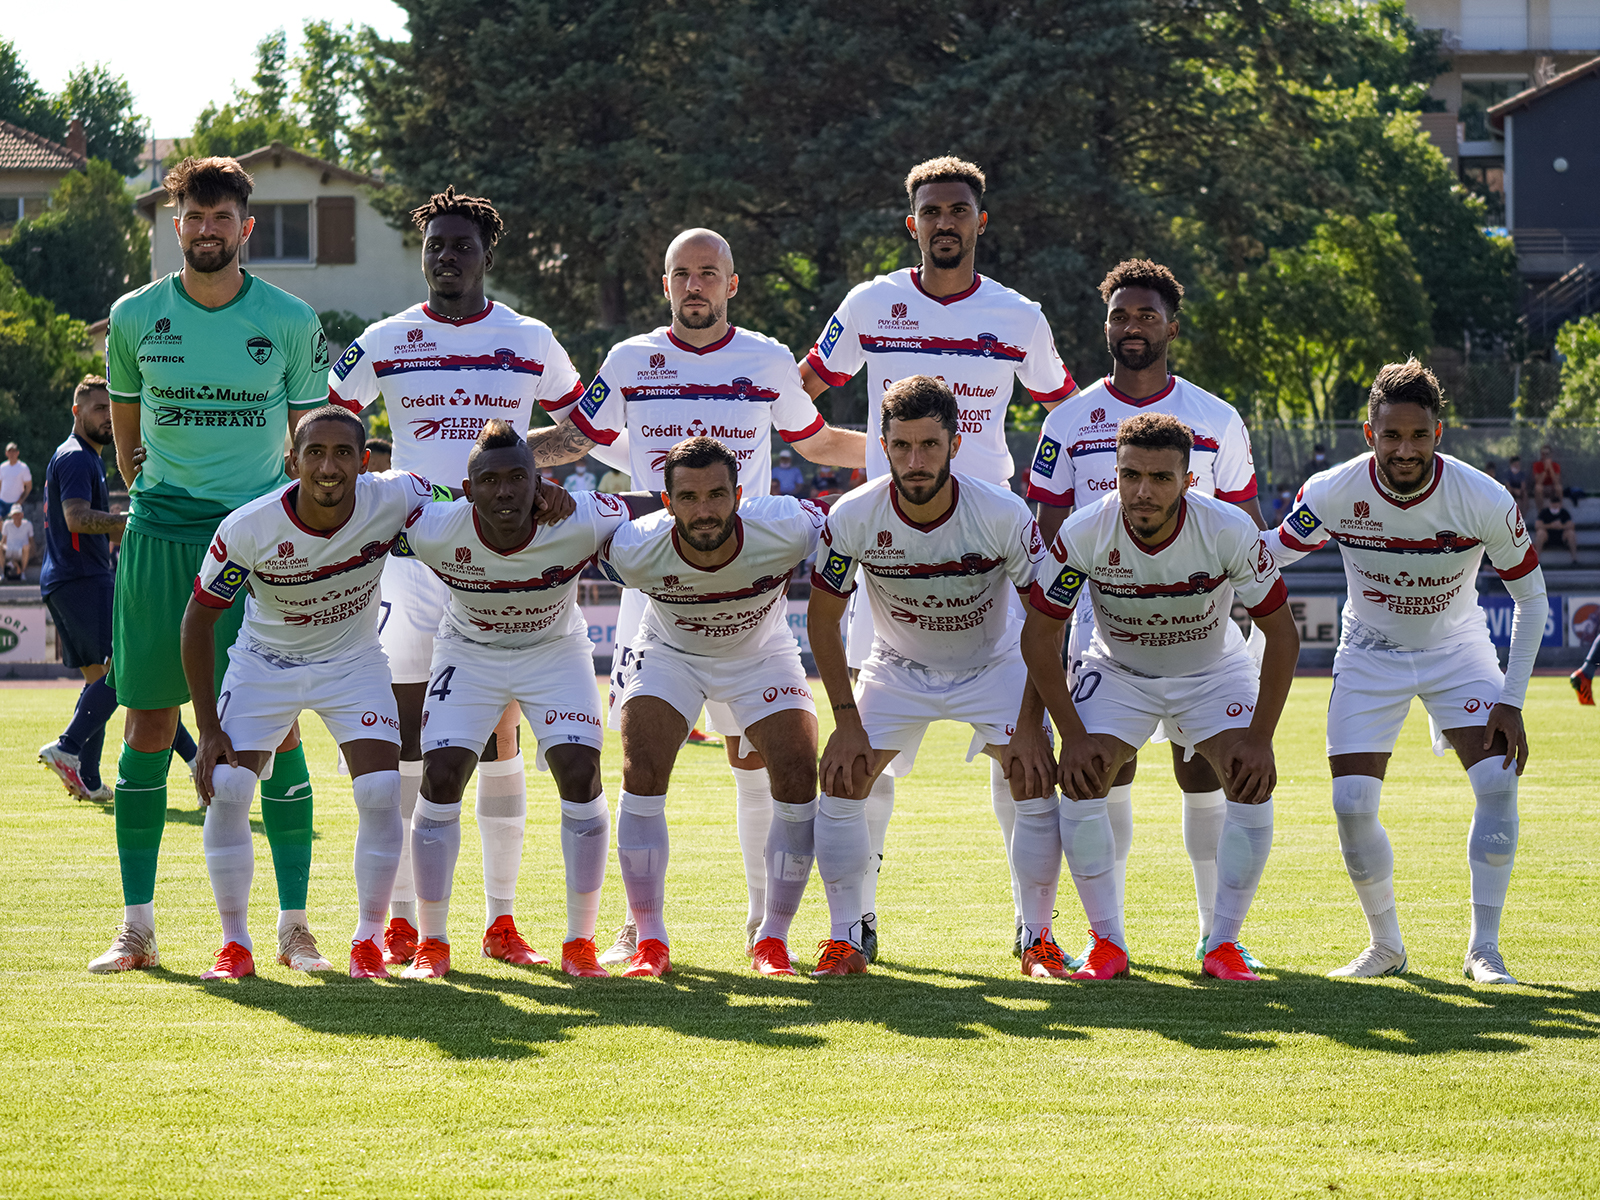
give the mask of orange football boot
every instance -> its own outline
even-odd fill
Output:
[[[401,972],[401,978],[412,979],[422,979],[441,978],[448,974],[450,967],[450,950],[448,942],[435,938],[427,938],[420,943],[415,952],[411,965]]]
[[[550,960],[533,949],[516,929],[512,916],[508,914],[496,918],[483,935],[482,946],[483,957],[507,962],[516,965],[548,965]]]
[[[1580,669],[1573,672],[1569,677],[1569,682],[1575,691],[1577,700],[1580,705],[1591,706],[1595,704],[1591,679]]]
[[[1204,973],[1223,980],[1254,982],[1260,981],[1260,977],[1247,966],[1236,943],[1226,942],[1207,952],[1203,961]]]
[[[796,974],[793,968],[785,942],[778,937],[768,937],[757,942],[752,949],[752,967],[763,976],[792,976]]]
[[[255,974],[252,952],[237,942],[229,942],[216,953],[214,965],[199,977],[203,980],[212,980],[241,978]]]
[[[418,930],[403,918],[393,917],[385,929],[383,935],[383,962],[389,965],[399,965],[410,961],[415,955],[418,943]]]
[[[1100,937],[1091,930],[1090,935],[1093,941],[1093,945],[1082,968],[1067,977],[1076,980],[1105,980],[1127,976],[1129,969],[1129,961],[1125,950],[1109,939]]]
[[[1031,978],[1070,978],[1072,973],[1059,946],[1055,942],[1047,925],[1037,939],[1023,951],[1021,958],[1021,974]]]
[[[866,959],[862,950],[843,940],[825,940],[818,943],[819,957],[817,967],[810,973],[814,976],[845,975],[866,972]]]
[[[572,976],[588,978],[609,978],[609,973],[597,962],[595,941],[592,937],[575,939],[563,943],[562,949],[561,970]]]
[[[658,939],[650,938],[641,942],[636,952],[628,961],[626,968],[623,972],[623,977],[643,977],[660,976],[671,972],[669,949],[667,944]]]
[[[384,963],[383,952],[379,949],[375,939],[370,938],[352,942],[349,965],[350,978],[390,979],[390,975]]]

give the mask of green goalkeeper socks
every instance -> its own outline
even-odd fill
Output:
[[[152,904],[160,847],[166,818],[167,792],[166,778],[171,755],[170,749],[152,753],[140,752],[124,743],[120,754],[115,792],[115,827],[125,906]]]
[[[277,753],[272,775],[261,783],[263,822],[275,869],[279,909],[301,910],[306,909],[312,849],[313,800],[303,743],[291,750]]]

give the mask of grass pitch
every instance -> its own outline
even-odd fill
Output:
[[[1401,979],[1337,983],[1321,976],[1365,945],[1364,925],[1339,859],[1322,746],[1327,679],[1297,679],[1280,734],[1276,846],[1244,938],[1272,968],[1261,985],[1223,985],[1199,975],[1190,879],[1166,748],[1145,749],[1127,896],[1133,979],[1100,985],[1023,981],[1010,954],[1010,902],[983,762],[964,766],[965,730],[938,725],[899,795],[880,892],[882,958],[866,978],[761,980],[742,958],[744,888],[722,751],[685,748],[668,801],[674,848],[667,892],[675,971],[663,980],[572,980],[549,968],[514,968],[475,957],[482,912],[479,846],[468,817],[451,920],[457,960],[448,981],[379,983],[294,974],[273,964],[275,892],[265,840],[259,837],[253,927],[261,975],[241,982],[199,983],[219,940],[188,777],[175,769],[157,898],[163,969],[101,979],[84,973],[121,914],[111,814],[70,800],[32,756],[68,719],[71,688],[0,689],[0,1030],[0,1193],[17,1196],[1020,1196],[1593,1196],[1600,1187],[1600,990],[1595,924],[1594,714],[1575,706],[1564,679],[1535,679],[1526,713],[1535,752],[1521,787],[1521,842],[1502,943],[1524,986],[1474,987],[1459,977],[1468,919],[1465,843],[1472,798],[1459,766],[1427,752],[1425,714],[1413,710],[1384,793],[1412,974]],[[353,807],[324,729],[307,722],[319,830],[310,899],[311,925],[336,963],[353,924]],[[553,788],[534,774],[518,925],[546,954],[560,949],[563,890]],[[825,901],[815,877],[791,941],[799,958],[827,931]],[[1066,879],[1059,938],[1075,951],[1084,923]],[[602,912],[602,946],[623,905],[614,862]],[[607,743],[607,793],[616,801],[620,753]]]

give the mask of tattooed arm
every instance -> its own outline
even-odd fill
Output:
[[[558,425],[530,432],[527,440],[534,457],[535,465],[540,468],[571,463],[582,457],[595,447],[596,443],[582,433],[568,417]]]
[[[63,513],[66,524],[70,532],[82,534],[105,534],[121,536],[128,518],[125,514],[115,514],[91,508],[89,501],[81,498],[68,498],[63,500]]]

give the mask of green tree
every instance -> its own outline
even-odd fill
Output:
[[[9,241],[0,245],[0,260],[6,264],[18,284],[80,320],[94,322],[108,315],[111,304],[123,293],[148,281],[150,266],[149,229],[133,210],[133,199],[118,168],[98,159],[90,161],[87,172],[69,174],[52,194],[50,208],[38,217],[18,223]]]
[[[324,159],[363,169],[370,157],[362,148],[363,132],[356,95],[371,56],[371,35],[357,32],[352,23],[339,28],[327,21],[308,20],[303,27],[303,46],[292,64],[298,80],[292,97],[309,136],[312,152]]]
[[[67,124],[54,107],[50,98],[31,76],[17,53],[13,42],[0,38],[0,119],[22,127],[58,142],[66,134]]]
[[[0,441],[16,441],[24,459],[33,465],[36,479],[42,478],[42,466],[71,429],[71,395],[82,375],[99,370],[99,364],[86,352],[89,342],[85,324],[58,312],[48,301],[31,295],[17,284],[8,268],[0,263]]]
[[[1551,420],[1590,423],[1600,420],[1600,315],[1589,315],[1563,324],[1557,335],[1556,347],[1563,360],[1561,367],[1561,395],[1549,413]]]
[[[186,157],[237,156],[277,141],[296,149],[309,149],[311,135],[285,103],[288,94],[286,34],[281,28],[258,41],[251,88],[236,88],[233,101],[220,105],[211,102],[204,106],[189,137],[177,140],[167,160],[169,166]]]
[[[110,69],[102,64],[79,66],[70,74],[65,88],[52,102],[65,122],[75,117],[83,122],[89,157],[108,161],[125,177],[137,171],[139,157],[145,144],[147,122],[133,111],[133,94],[125,78],[111,74]]]

